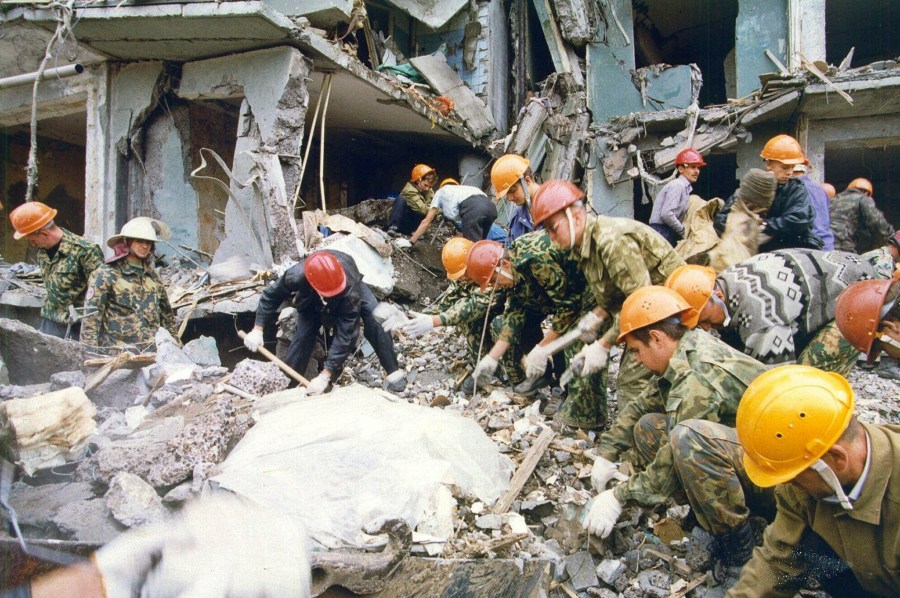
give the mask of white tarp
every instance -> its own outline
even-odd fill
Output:
[[[385,392],[354,384],[323,396],[285,400],[287,391],[261,400],[256,406],[264,413],[219,467],[220,473],[211,479],[214,483],[263,505],[278,508],[293,514],[304,523],[313,541],[327,549],[374,546],[382,543],[361,530],[387,518],[402,518],[414,529],[422,521],[434,530],[433,514],[443,486],[455,486],[457,495],[470,495],[490,505],[507,489],[514,466],[474,421],[457,414],[409,404]]]

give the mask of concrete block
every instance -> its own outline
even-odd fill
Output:
[[[99,408],[109,408],[115,410],[122,410],[133,405],[136,399],[145,397],[151,388],[147,383],[140,370],[120,369],[111,373],[101,384],[90,391],[88,395],[94,404]]]
[[[37,330],[16,320],[0,318],[0,357],[5,362],[9,375],[9,380],[12,384],[23,385],[42,383],[48,381],[51,373],[81,369],[85,357],[84,348],[80,343],[42,334]]]
[[[671,583],[669,574],[659,569],[650,569],[642,571],[638,574],[638,583],[645,596],[652,597],[665,598],[670,595],[670,587]]]
[[[201,336],[200,338],[192,340],[185,345],[182,351],[192,362],[202,367],[221,366],[221,362],[215,339],[213,337]]]
[[[51,520],[64,534],[73,540],[84,542],[105,543],[113,539],[126,529],[115,521],[103,498],[96,498],[69,503],[61,507]]]
[[[54,373],[50,377],[51,388],[53,391],[60,390],[71,387],[75,387],[84,388],[86,379],[85,374],[79,370],[74,370],[72,371],[67,371]]]
[[[566,570],[569,575],[569,580],[575,590],[580,591],[598,585],[598,581],[593,560],[589,552],[585,551],[580,551],[565,558],[566,566]]]
[[[626,570],[626,565],[621,561],[617,559],[604,559],[597,567],[595,572],[599,579],[608,585],[613,586],[616,580],[624,574]]]
[[[109,489],[105,496],[106,504],[115,519],[122,524],[128,527],[138,527],[164,520],[169,515],[155,489],[140,477],[128,472],[120,472],[114,476],[110,483]]]
[[[56,532],[50,521],[62,507],[68,504],[93,499],[95,495],[90,484],[82,482],[74,482],[34,486],[21,482],[16,482],[11,487],[9,500],[11,505],[16,512],[19,523],[25,531],[26,535],[33,537],[52,537]]]
[[[290,381],[278,368],[275,364],[252,359],[245,359],[237,364],[232,373],[230,384],[253,395],[262,396],[286,389],[289,385]]]
[[[475,524],[479,529],[494,530],[502,529],[502,518],[498,515],[490,513],[479,517],[475,520]]]

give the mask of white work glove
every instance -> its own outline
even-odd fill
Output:
[[[401,326],[402,331],[413,338],[421,336],[434,329],[433,316],[431,315],[412,312],[412,318],[407,322]]]
[[[259,328],[254,328],[250,333],[246,335],[243,342],[244,342],[245,347],[253,352],[257,352],[264,345],[263,331]]]
[[[626,481],[628,476],[618,471],[617,466],[613,463],[601,456],[595,456],[592,470],[591,481],[592,487],[595,492],[600,492],[606,489],[607,484],[613,479],[620,481]]]
[[[575,357],[572,361],[582,361],[581,371],[576,373],[581,376],[586,376],[600,371],[607,365],[609,353],[609,349],[603,346],[599,340],[584,346]]]
[[[592,533],[605,539],[610,534],[622,511],[622,507],[611,489],[604,491],[594,499],[587,518],[583,523],[583,527]]]
[[[400,308],[393,304],[385,302],[379,302],[372,313],[373,317],[381,323],[382,327],[386,332],[390,332],[398,328],[407,322],[407,317]]]
[[[598,338],[600,327],[604,320],[592,311],[589,311],[578,320],[577,327],[580,333],[579,340],[585,343],[592,343]]]
[[[536,378],[543,375],[546,370],[548,361],[552,354],[542,345],[537,345],[524,357],[524,365],[525,373],[527,378]]]
[[[477,384],[483,384],[487,382],[496,371],[499,364],[497,360],[496,360],[488,354],[483,357],[476,366],[472,375]]]
[[[399,238],[394,240],[394,245],[401,249],[405,249],[409,248],[413,245],[408,239]]]
[[[102,547],[91,557],[103,579],[107,598],[130,598],[140,594],[141,586],[150,569],[158,559],[165,545],[170,542],[184,541],[179,536],[178,530],[163,524],[158,524],[136,529],[121,535]]]
[[[310,381],[307,387],[307,395],[310,396],[321,394],[325,392],[331,380],[324,374],[320,373]]]

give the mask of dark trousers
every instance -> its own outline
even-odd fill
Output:
[[[486,239],[491,228],[498,215],[496,207],[492,201],[485,195],[476,195],[466,199],[459,204],[459,215],[461,222],[460,231],[465,238],[475,242]]]
[[[680,240],[679,235],[671,228],[665,224],[655,223],[651,223],[650,226],[652,228],[667,240],[673,248]]]
[[[390,214],[388,224],[388,229],[394,228],[403,234],[409,235],[416,230],[424,217],[408,207],[405,199],[401,196],[394,200]]]
[[[378,302],[368,287],[361,282],[360,286],[361,300],[360,312],[364,327],[364,337],[373,347],[381,365],[389,375],[397,370],[399,366],[391,337],[372,314]],[[302,311],[298,311],[296,331],[286,354],[284,361],[295,370],[302,372],[306,370],[319,330],[323,324],[321,311],[314,306]],[[333,335],[326,327],[326,347],[330,345]],[[332,372],[335,381],[343,369],[343,363],[338,371]]]
[[[849,564],[838,556],[827,542],[811,530],[807,530],[803,537],[797,550],[797,556],[806,562],[808,574],[816,579],[824,590],[835,598],[841,597],[866,598],[877,596],[864,590],[850,568]]]
[[[39,330],[41,333],[61,338],[66,338],[77,340],[80,334],[80,322],[72,325],[67,338],[67,335],[68,325],[59,323],[42,317],[40,321]]]

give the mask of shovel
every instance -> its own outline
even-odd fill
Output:
[[[258,351],[264,356],[297,382],[301,383],[305,387],[309,385],[309,381],[264,347],[261,346]],[[247,335],[244,331],[238,330],[238,336],[243,340]]]

